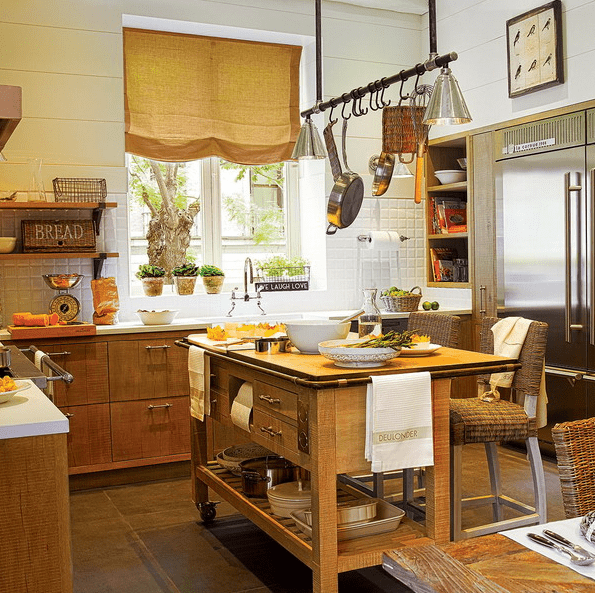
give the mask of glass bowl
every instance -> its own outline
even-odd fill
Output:
[[[84,275],[78,274],[46,274],[42,276],[47,285],[51,288],[57,290],[62,290],[74,288],[79,284],[84,277]]]

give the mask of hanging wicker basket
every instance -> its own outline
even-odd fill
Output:
[[[401,296],[381,296],[380,299],[383,303],[387,312],[410,312],[417,311],[422,295],[420,286],[416,286],[410,290],[410,294]],[[419,295],[414,293],[415,289],[419,291]]]

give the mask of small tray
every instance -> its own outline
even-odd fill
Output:
[[[368,522],[342,525],[337,527],[337,537],[338,541],[344,541],[373,535],[377,535],[393,531],[397,529],[402,519],[405,515],[404,511],[380,499],[375,499],[377,502],[377,512],[375,518]],[[293,511],[290,516],[295,522],[297,527],[308,537],[312,537],[312,527],[307,524],[305,515],[305,511]]]

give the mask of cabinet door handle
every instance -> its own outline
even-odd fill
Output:
[[[280,436],[282,435],[282,431],[276,431],[271,427],[260,427],[260,430],[274,437],[276,436]]]
[[[270,396],[266,395],[259,395],[259,399],[265,401],[271,405],[278,404],[282,403],[280,402],[282,401],[278,398],[274,398]]]
[[[74,413],[66,413],[64,414],[66,418],[70,418],[74,417]]]
[[[172,347],[169,345],[157,345],[153,346],[149,345],[144,347],[148,350],[161,349],[168,349]]]
[[[486,286],[484,285],[480,285],[479,289],[480,293],[480,303],[479,312],[482,317],[486,315],[486,307],[485,302]]]
[[[152,410],[152,409],[165,408],[173,407],[173,404],[169,403],[165,403],[167,404],[157,405],[152,405],[152,404],[147,406],[147,409]]]
[[[71,352],[67,351],[62,351],[64,352],[48,352],[47,354],[50,356],[67,356],[71,355]]]

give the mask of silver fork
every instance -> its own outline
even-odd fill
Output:
[[[546,547],[551,548],[568,555],[572,563],[583,566],[589,565],[595,562],[595,557],[590,557],[580,556],[568,549],[559,545],[551,540],[541,535],[533,533],[528,533],[527,536],[534,541]]]
[[[550,539],[554,540],[560,544],[569,548],[581,555],[595,558],[595,555],[574,542],[572,542],[561,535],[555,532],[548,530],[543,530],[543,534]]]

